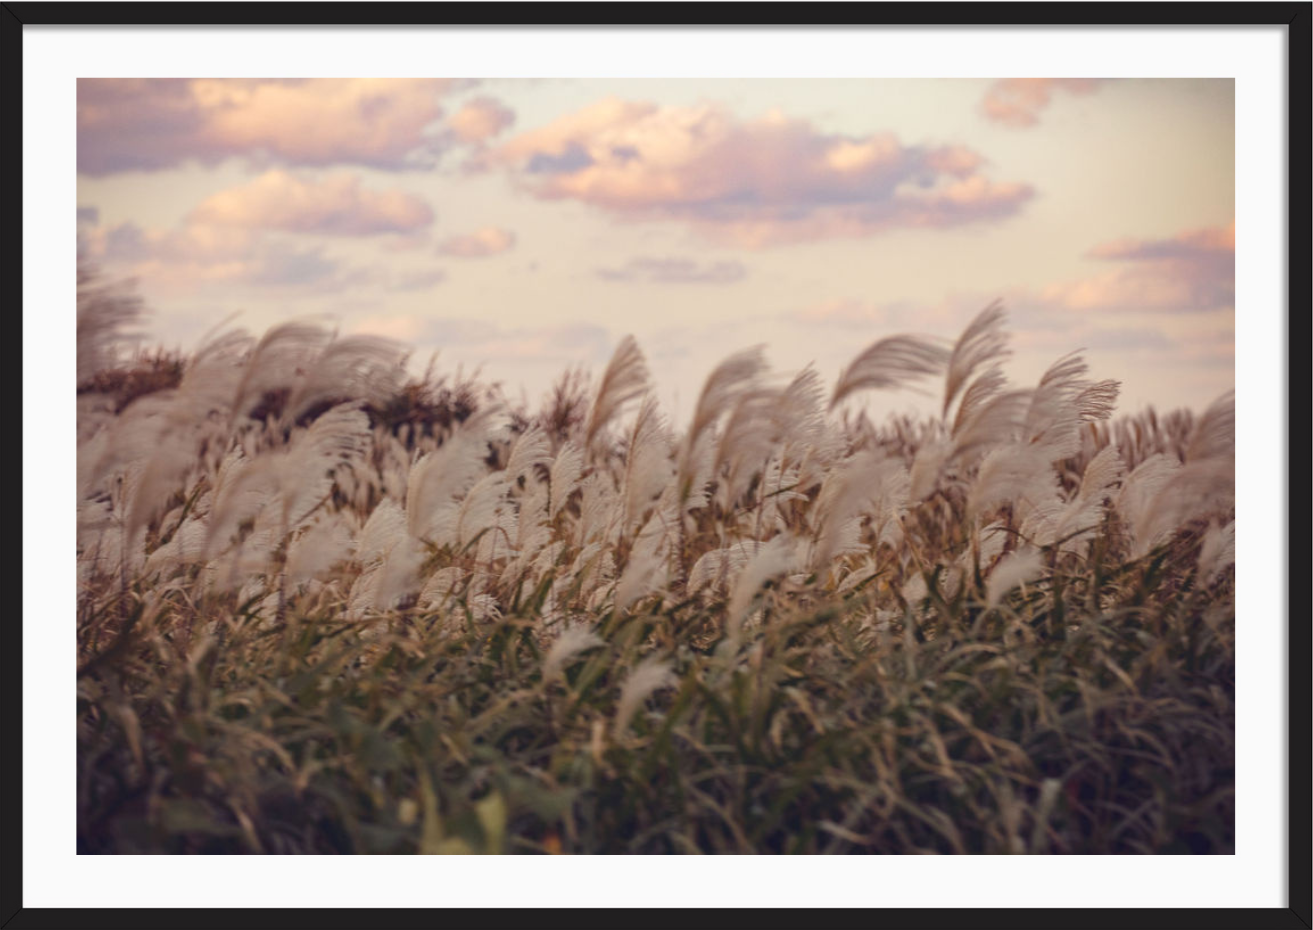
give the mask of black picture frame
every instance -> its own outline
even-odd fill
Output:
[[[8,273],[4,279],[11,298],[22,299],[22,139],[23,29],[30,26],[135,26],[140,25],[317,26],[518,24],[524,26],[601,25],[596,18],[606,15],[625,24],[739,26],[745,14],[770,20],[756,25],[805,29],[810,24],[865,26],[896,25],[1281,26],[1286,36],[1288,304],[1285,320],[1289,371],[1305,370],[1300,383],[1308,384],[1308,363],[1300,358],[1309,343],[1289,339],[1293,309],[1313,306],[1308,265],[1310,221],[1310,43],[1313,3],[867,3],[684,4],[639,2],[607,6],[579,3],[131,3],[3,3],[0,46],[7,87],[3,223]],[[1311,773],[1310,764],[1311,646],[1309,616],[1294,608],[1308,595],[1297,589],[1287,560],[1288,743],[1287,907],[1266,909],[942,909],[828,910],[816,918],[784,909],[748,918],[791,927],[815,918],[831,927],[868,926],[874,921],[897,926],[944,927],[980,924],[1020,928],[1069,927],[1308,928],[1313,925]],[[524,921],[525,911],[472,910],[440,915],[421,910],[53,909],[23,906],[22,625],[9,621],[0,632],[0,708],[6,757],[0,776],[0,927],[256,927],[304,924],[327,928],[364,926],[421,927],[439,920],[490,926]],[[551,918],[577,927],[660,926],[701,923],[701,914],[684,909],[636,910],[619,916],[599,909],[555,909]],[[1287,491],[1290,515],[1309,512],[1307,486],[1290,481],[1294,406],[1286,396]],[[1308,535],[1290,535],[1287,522],[1285,558],[1298,552],[1308,565]],[[9,372],[21,396],[21,368],[12,365]]]

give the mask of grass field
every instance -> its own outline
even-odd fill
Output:
[[[1078,354],[1058,359],[1037,385],[1008,383],[1006,314],[989,306],[960,335],[876,337],[831,387],[809,370],[788,380],[768,371],[760,347],[733,354],[709,377],[689,423],[670,424],[655,403],[641,347],[626,338],[595,382],[568,372],[540,411],[513,409],[483,385],[406,377],[400,346],[293,322],[256,338],[223,330],[187,359],[121,349],[141,310],[129,294],[87,275],[80,279],[78,369],[78,850],[89,853],[1234,853],[1234,409],[1232,396],[1200,399],[1199,412],[1118,417],[1115,382],[1097,380]],[[912,385],[941,397],[935,418],[874,420],[850,402]]]

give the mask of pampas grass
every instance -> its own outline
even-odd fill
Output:
[[[413,852],[417,851],[722,852],[1228,852],[1233,849],[1234,397],[1228,393],[1201,413],[1112,418],[1119,385],[1095,378],[1079,352],[1059,357],[1035,386],[1012,386],[1002,367],[1010,352],[1002,305],[986,307],[956,339],[890,334],[857,355],[831,387],[810,368],[787,380],[770,373],[762,346],[732,354],[709,375],[688,422],[671,422],[656,401],[639,344],[626,336],[591,393],[570,375],[540,414],[510,408],[477,386],[462,386],[457,409],[433,413],[440,391],[401,381],[401,348],[383,339],[337,336],[313,322],[291,322],[256,338],[221,328],[169,383],[127,401],[92,390],[116,364],[140,308],[90,295],[79,302],[78,629],[79,850],[87,852]],[[943,377],[938,417],[885,420],[853,400]]]

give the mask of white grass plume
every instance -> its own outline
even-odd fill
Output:
[[[553,535],[547,521],[548,488],[546,483],[531,479],[528,487],[518,501],[518,509],[512,543],[514,556],[507,564],[503,577],[504,582],[512,585],[533,571],[533,566],[542,551],[552,543]]]
[[[910,606],[920,605],[930,594],[924,573],[919,570],[915,570],[908,575],[901,588],[900,593],[904,601]]]
[[[269,520],[266,511],[257,518],[251,531],[232,545],[226,547],[217,558],[209,558],[204,567],[205,586],[216,590],[231,591],[255,579],[263,579],[268,572],[274,551],[283,538],[279,528]]]
[[[486,475],[474,484],[461,499],[456,510],[453,538],[457,545],[464,547],[483,534],[479,545],[482,551],[484,539],[505,554],[511,543],[510,533],[514,528],[515,509],[507,495],[509,483],[505,472],[494,472]]]
[[[768,532],[785,529],[788,525],[786,511],[792,501],[804,501],[808,499],[806,494],[798,490],[802,482],[801,464],[785,464],[784,458],[777,454],[770,459],[762,476],[760,491],[760,503],[763,528]]]
[[[618,534],[619,522],[613,519],[618,495],[610,476],[594,472],[581,482],[580,513],[575,526],[575,542],[580,548],[592,542],[609,541]]]
[[[832,410],[853,393],[861,390],[895,388],[912,381],[942,373],[950,357],[948,350],[939,342],[928,337],[898,335],[879,340],[856,357],[842,372],[831,395],[829,406]]]
[[[1028,547],[1003,555],[990,573],[986,583],[986,602],[989,607],[996,607],[1002,601],[1003,597],[1018,586],[1036,580],[1042,576],[1044,568],[1040,551],[1034,548]]]
[[[127,531],[129,536],[134,536],[151,522],[182,487],[197,465],[197,445],[194,435],[185,437],[168,432],[160,434],[156,451],[145,460],[136,483],[127,517]]]
[[[417,607],[423,610],[429,610],[446,604],[449,599],[457,593],[463,582],[467,581],[468,573],[458,566],[448,566],[432,572],[423,582],[417,598]]]
[[[971,378],[982,367],[993,368],[1010,354],[1007,334],[1003,328],[1006,316],[1002,303],[996,300],[979,313],[962,333],[953,348],[949,358],[942,415],[946,416],[953,401]]]
[[[822,443],[826,437],[825,409],[825,388],[819,373],[809,364],[792,379],[780,397],[780,414],[785,427],[785,441],[788,445],[790,453],[796,455],[805,454]]]
[[[350,528],[335,514],[314,521],[306,530],[295,537],[289,545],[286,571],[289,583],[294,584],[310,580],[337,563],[350,557],[354,543]]]
[[[367,564],[381,558],[406,535],[406,517],[399,505],[390,498],[384,498],[372,512],[355,541],[354,554],[358,561]]]
[[[77,273],[76,332],[76,374],[79,385],[102,370],[112,367],[117,362],[118,350],[122,344],[136,341],[139,337],[130,328],[144,319],[145,304],[122,284],[97,281],[97,274],[91,267],[79,262]]]
[[[254,519],[272,500],[277,490],[273,468],[267,465],[254,465],[252,460],[237,450],[226,457],[216,477],[208,521],[207,555],[213,557],[228,545],[241,524]]]
[[[368,417],[356,402],[336,405],[318,417],[307,430],[295,436],[288,451],[278,459],[282,469],[279,481],[284,503],[284,521],[290,527],[297,526],[331,489],[333,472],[344,464],[358,463],[366,453],[371,436]]]
[[[919,448],[913,460],[909,475],[909,498],[913,501],[921,501],[933,494],[939,483],[943,469],[953,452],[953,446],[950,440],[929,440]]]
[[[267,504],[277,516],[276,526],[284,536],[302,524],[330,494],[336,469],[343,464],[358,461],[364,454],[370,435],[367,416],[354,404],[342,404],[326,412],[307,429],[295,433],[286,449],[264,453],[245,461],[216,496],[211,518],[211,546],[224,544],[237,525]]]
[[[1082,421],[1076,400],[1078,395],[1089,383],[1085,377],[1089,367],[1078,351],[1059,359],[1047,369],[1032,394],[1023,425],[1022,439],[1029,444],[1042,447],[1051,461],[1074,456],[1080,449],[1079,431]]]
[[[1114,506],[1132,539],[1138,543],[1145,540],[1142,552],[1148,549],[1146,526],[1148,517],[1154,501],[1163,491],[1180,465],[1175,456],[1159,453],[1146,458],[1126,478],[1114,502]]]
[[[989,566],[1002,552],[1005,547],[1008,536],[1004,522],[993,522],[978,529],[975,535],[975,547],[979,565],[983,568]]]
[[[168,428],[168,417],[177,391],[164,390],[139,398],[125,408],[122,412],[105,430],[106,436],[99,441],[99,455],[89,456],[87,461],[79,466],[82,482],[88,493],[101,487],[111,474],[132,464],[144,462],[157,450]]]
[[[885,522],[898,516],[906,508],[910,487],[910,476],[903,464],[874,450],[862,450],[835,468],[818,496],[814,510],[818,530],[812,560],[813,568],[824,568],[832,559],[846,553],[856,540],[849,541],[853,535],[854,523],[859,527],[861,518],[870,515],[878,530]]]
[[[638,537],[616,586],[614,602],[614,608],[617,613],[622,612],[637,601],[662,589],[668,579],[668,571],[663,532],[658,514],[654,514]]]
[[[880,570],[873,559],[868,559],[865,563],[858,566],[846,574],[835,589],[835,594],[843,594],[876,576]]]
[[[826,421],[826,388],[818,372],[810,364],[789,383],[781,399],[781,415],[786,426],[781,450],[777,458],[780,463],[787,463],[796,474],[796,482],[801,489],[814,487],[822,482],[830,467],[847,452],[847,442],[841,431],[828,428]]]
[[[657,691],[666,688],[672,687],[677,683],[670,663],[651,656],[636,665],[622,684],[613,726],[613,736],[620,737],[627,731],[635,713],[649,697]]]
[[[759,378],[765,370],[764,345],[757,345],[731,355],[714,369],[705,382],[683,442],[680,458],[679,474],[681,482],[681,496],[685,497],[697,490],[691,486],[695,471],[695,455],[706,432],[725,414],[730,411],[743,393],[755,387]]]
[[[636,527],[671,480],[673,468],[670,456],[670,445],[655,401],[650,395],[645,398],[629,434],[623,482],[624,508],[623,531],[627,534]]]
[[[788,425],[784,419],[786,412],[781,389],[759,385],[742,391],[734,402],[720,437],[713,465],[713,474],[725,473],[724,498],[728,503],[737,500],[756,474],[762,469],[788,432]]]
[[[749,543],[741,541],[723,548],[708,550],[695,561],[687,581],[687,591],[691,594],[711,585],[717,588],[737,575],[752,557],[753,553]]]
[[[556,580],[562,589],[573,588],[581,592],[596,591],[600,594],[602,588],[611,583],[615,576],[615,568],[614,559],[608,547],[599,542],[593,542],[581,548],[572,562],[569,570]]]
[[[1030,405],[1032,391],[1024,389],[996,393],[981,404],[966,421],[958,424],[952,436],[952,451],[950,457],[952,461],[968,462],[989,449],[1014,441],[1020,433],[1025,415]]]
[[[1120,382],[1112,379],[1106,379],[1091,384],[1076,395],[1076,405],[1082,419],[1086,421],[1108,420],[1113,415],[1120,390]]]
[[[420,584],[419,572],[426,554],[418,541],[407,535],[402,535],[373,566],[360,575],[353,586],[349,597],[348,616],[358,620],[369,611],[385,611],[393,609],[401,598],[416,591]]]
[[[956,412],[952,426],[952,434],[956,435],[962,432],[963,428],[975,420],[987,403],[995,398],[1008,383],[1001,368],[995,367],[986,371],[974,379],[964,391]]]
[[[234,416],[246,415],[264,394],[293,386],[296,371],[308,368],[316,355],[331,337],[331,333],[320,325],[302,320],[295,320],[270,328],[257,344],[247,360],[243,373],[235,387],[231,403]]]
[[[548,516],[550,520],[554,520],[578,485],[583,472],[584,460],[583,450],[574,442],[568,442],[561,447],[551,465],[549,472],[550,498]]]
[[[1205,585],[1210,584],[1223,572],[1235,562],[1235,521],[1231,520],[1223,526],[1213,523],[1204,534],[1197,563],[1198,576]]]
[[[1010,445],[991,450],[983,458],[970,490],[967,502],[967,514],[977,515],[1003,504],[1023,502],[1037,505],[1056,498],[1058,491],[1057,477],[1045,452],[1038,447],[1030,445]]]
[[[1084,542],[1095,535],[1103,519],[1104,503],[1110,496],[1113,488],[1122,478],[1124,469],[1116,445],[1110,445],[1099,451],[1086,466],[1080,486],[1070,501],[1042,505],[1023,525],[1023,533],[1042,546],[1060,543],[1062,552],[1077,551]]]
[[[187,364],[178,388],[141,399],[127,409],[139,408],[143,415],[122,418],[111,443],[112,451],[98,466],[102,476],[104,467],[136,460],[142,467],[126,519],[130,536],[145,528],[191,476],[204,472],[207,453],[227,445],[218,423],[227,413],[226,402],[238,372],[237,360],[247,341],[243,333],[225,335],[204,344]]]
[[[204,559],[208,534],[208,530],[203,519],[192,517],[181,523],[174,531],[168,541],[155,548],[146,560],[144,568],[146,572],[161,571],[178,566],[198,563]]]
[[[591,449],[608,423],[615,419],[628,404],[646,392],[649,386],[649,375],[646,361],[634,338],[627,334],[619,343],[603,376],[593,402],[585,430],[584,449]]]
[[[320,403],[356,400],[371,403],[382,403],[398,389],[403,353],[399,344],[392,339],[369,335],[354,335],[331,341],[319,354],[307,373],[289,397],[286,416],[294,422]]]
[[[550,438],[540,425],[534,424],[517,437],[510,451],[505,469],[507,477],[513,482],[529,474],[540,465],[546,465],[552,461],[551,445]]]
[[[744,567],[734,582],[726,612],[726,633],[732,638],[737,636],[753,600],[760,589],[766,582],[793,569],[797,563],[796,542],[792,537],[780,535],[761,545]]]
[[[1235,391],[1231,390],[1225,393],[1209,406],[1201,417],[1193,432],[1185,454],[1185,461],[1189,463],[1211,458],[1228,458],[1234,456],[1235,442]]]
[[[231,409],[231,398],[235,385],[241,380],[245,356],[250,351],[251,337],[242,329],[220,331],[207,338],[193,354],[184,369],[183,376],[178,388],[178,412],[193,420],[207,417],[212,414],[228,414]]]
[[[675,488],[681,514],[689,514],[707,506],[710,501],[709,486],[712,480],[714,450],[709,436],[704,435],[690,447],[685,439],[684,456],[677,474]]]
[[[1077,497],[1083,501],[1101,500],[1105,499],[1113,486],[1121,481],[1124,471],[1124,466],[1117,446],[1109,445],[1096,454],[1085,467]]]
[[[425,454],[412,465],[408,479],[405,509],[409,534],[415,537],[441,543],[450,541],[460,500],[487,471],[485,459],[495,417],[501,412],[495,408],[486,408],[469,417],[436,451]]]
[[[1214,456],[1187,463],[1172,472],[1167,481],[1142,509],[1133,525],[1134,539],[1133,554],[1137,557],[1147,554],[1152,548],[1168,539],[1189,520],[1227,513],[1234,505],[1235,468],[1233,459]]]
[[[585,652],[605,645],[604,641],[593,631],[582,625],[570,625],[565,628],[551,645],[542,661],[542,679],[544,683],[550,683],[563,673],[576,657]]]

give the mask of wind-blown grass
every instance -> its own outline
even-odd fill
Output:
[[[640,346],[625,339],[592,396],[568,373],[545,411],[512,411],[470,382],[445,394],[402,377],[402,348],[379,340],[340,339],[312,324],[282,326],[260,340],[221,332],[168,378],[122,402],[104,387],[132,368],[112,348],[131,311],[80,321],[78,519],[78,842],[80,852],[343,853],[822,853],[1125,853],[1234,851],[1234,405],[1228,394],[1203,413],[1112,419],[1116,383],[1093,380],[1078,354],[1059,359],[1035,388],[1007,384],[1005,315],[991,305],[956,342],[889,336],[859,355],[828,394],[813,372],[774,382],[759,348],[737,353],[711,375],[688,426],[678,433],[655,406]],[[935,378],[944,386],[940,418],[879,424],[830,411],[851,395]]]

